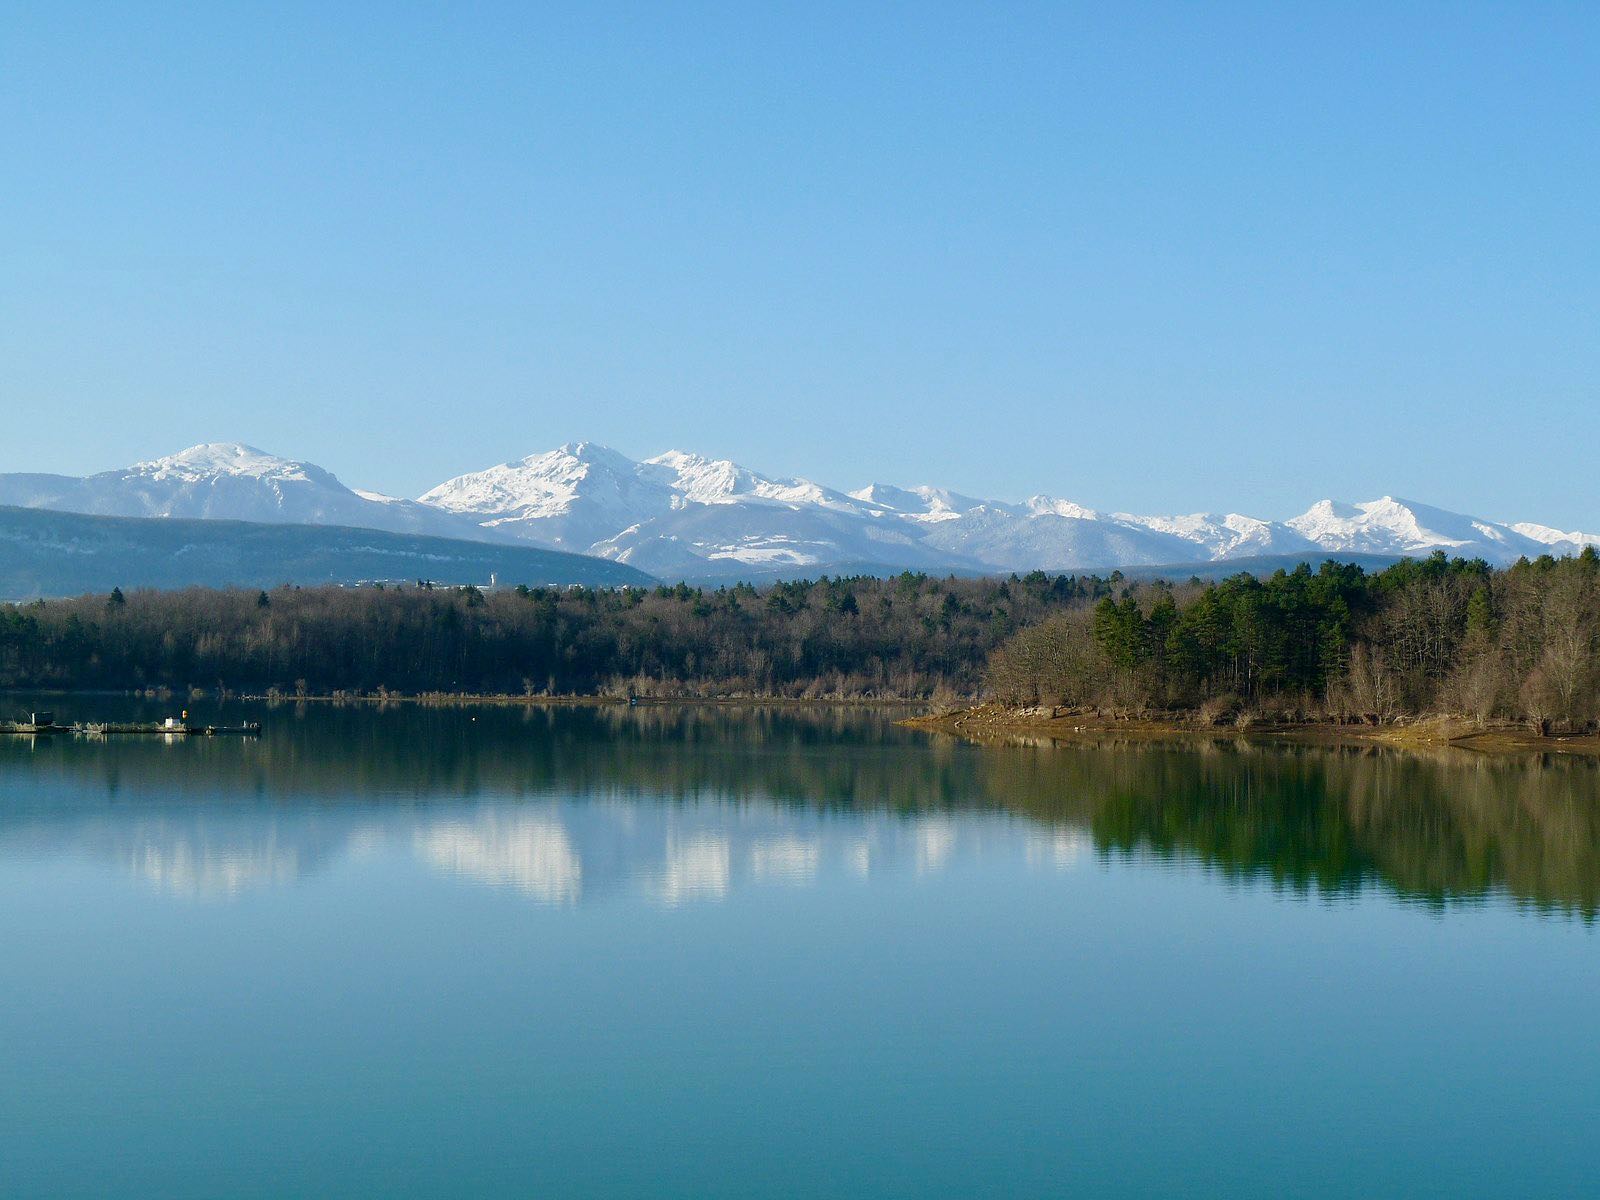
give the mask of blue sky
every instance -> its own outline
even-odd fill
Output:
[[[1152,512],[1216,508],[1287,517],[1318,498],[1397,494],[1500,518],[1600,527],[1600,101],[1600,5],[911,5],[7,5],[0,25],[0,409],[0,470],[96,471],[206,440],[239,440],[322,463],[352,483],[410,495],[456,473],[586,437],[640,456],[678,445],[840,485],[933,482],[1001,498],[1048,492],[1092,505]]]

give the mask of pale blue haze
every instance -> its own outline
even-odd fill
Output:
[[[878,477],[1013,498],[1043,490],[1091,505],[1145,511],[1232,510],[1283,518],[1325,494],[1358,500],[1389,492],[1484,516],[1592,529],[1600,512],[1600,348],[1594,203],[1600,176],[1600,10],[1591,5],[578,5],[7,5],[0,30],[0,405],[8,420],[0,469],[85,473],[225,438],[320,462],[354,485],[413,495],[451,475],[583,437],[641,456],[676,445],[853,488]]]

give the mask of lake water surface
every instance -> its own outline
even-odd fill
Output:
[[[197,715],[266,723],[262,740],[0,740],[0,1195],[185,1197],[1594,1196],[1600,1188],[1600,772],[1592,762],[1247,746],[980,747],[895,728],[891,714],[839,709],[231,707]],[[53,700],[62,718],[134,715],[122,700]]]

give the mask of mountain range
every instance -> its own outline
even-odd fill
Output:
[[[806,480],[769,477],[731,462],[674,450],[639,462],[598,444],[579,442],[447,480],[413,501],[348,487],[324,468],[231,443],[200,445],[174,455],[83,478],[34,474],[0,474],[0,505],[125,517],[167,517],[353,527],[553,549],[614,560],[660,578],[703,580],[910,569],[971,573],[1203,564],[1271,557],[1416,556],[1438,551],[1505,564],[1523,556],[1570,554],[1600,543],[1600,535],[1564,531],[1540,524],[1497,522],[1390,496],[1356,504],[1321,499],[1301,514],[1279,522],[1230,512],[1155,516],[1099,511],[1042,494],[1022,502],[975,498],[937,487],[875,484],[846,492]]]

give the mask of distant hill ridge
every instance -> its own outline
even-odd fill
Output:
[[[284,583],[307,584],[426,579],[448,584],[486,584],[495,576],[503,584],[620,586],[653,584],[648,576],[625,564],[528,546],[513,546],[358,528],[208,520],[105,517],[0,506],[0,599],[17,600],[105,591],[113,587],[169,589],[188,586],[269,588]]]
[[[612,560],[663,578],[701,580],[906,569],[961,573],[1187,566],[1283,556],[1314,561],[1331,555],[1418,556],[1436,551],[1503,564],[1545,553],[1568,555],[1600,542],[1600,535],[1564,531],[1533,522],[1502,523],[1390,496],[1355,504],[1323,500],[1284,522],[1225,512],[1154,516],[1099,511],[1043,494],[1021,502],[979,499],[930,485],[909,488],[877,483],[848,492],[805,480],[769,477],[730,461],[674,450],[639,462],[596,443],[578,442],[447,480],[413,501],[348,487],[325,469],[230,442],[196,446],[172,456],[82,478],[33,474],[0,475],[0,504],[102,515],[242,520],[299,525],[339,525],[568,551]]]

